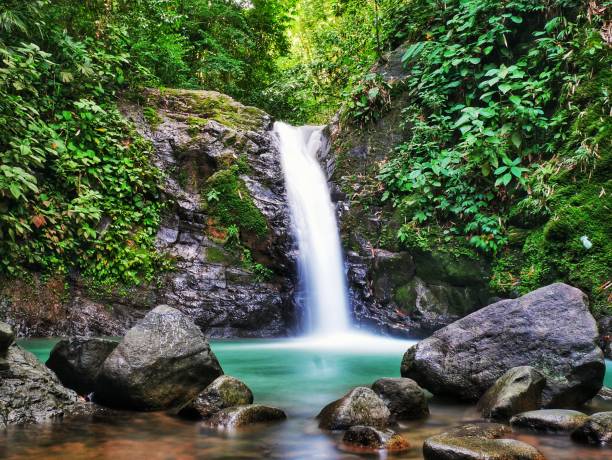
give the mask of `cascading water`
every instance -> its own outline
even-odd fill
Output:
[[[350,329],[349,309],[341,246],[334,209],[331,200],[326,178],[317,159],[317,154],[322,144],[322,128],[310,126],[296,127],[276,121],[274,129],[278,139],[292,221],[297,237],[299,252],[299,270],[307,307],[310,317],[310,335],[327,336],[347,333]]]

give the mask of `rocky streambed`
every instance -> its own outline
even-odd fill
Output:
[[[305,458],[353,458],[384,453],[402,458],[603,459],[610,455],[612,403],[602,388],[605,370],[603,355],[595,344],[597,331],[579,290],[557,283],[513,301],[493,304],[435,333],[432,337],[414,345],[402,341],[358,336],[348,345],[295,340],[210,343],[185,314],[169,306],[157,306],[118,343],[106,340],[75,338],[56,343],[46,366],[13,342],[13,332],[3,324],[0,383],[3,423],[3,455],[8,458],[98,458],[112,452],[115,459],[141,454],[159,458]],[[550,346],[546,361],[536,359],[528,350]],[[543,323],[542,310],[557,312],[554,323]],[[512,343],[509,333],[523,338]],[[400,365],[401,355],[409,347]]]

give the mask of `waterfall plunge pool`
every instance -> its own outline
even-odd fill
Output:
[[[241,379],[254,390],[255,402],[278,406],[287,412],[288,420],[281,423],[255,426],[232,433],[218,433],[202,427],[198,422],[186,421],[161,413],[143,413],[123,412],[118,415],[68,418],[60,421],[10,428],[0,435],[0,459],[113,459],[208,459],[339,459],[382,458],[421,459],[421,445],[426,438],[461,423],[477,420],[478,416],[473,406],[435,399],[430,404],[431,415],[427,420],[404,423],[397,429],[411,442],[412,450],[399,454],[375,455],[344,451],[339,446],[341,434],[329,434],[318,429],[315,417],[321,408],[354,386],[369,385],[378,378],[398,376],[402,355],[411,342],[369,339],[350,340],[349,336],[345,342],[335,343],[297,339],[212,341],[212,347],[227,374]],[[539,448],[549,460],[601,460],[609,458],[610,450],[584,447],[573,443],[567,435],[539,435],[517,432],[515,436]],[[33,353],[44,362],[57,339],[22,340],[19,344]],[[612,403],[599,402],[589,411],[612,410]],[[606,384],[612,387],[612,362],[607,362]]]

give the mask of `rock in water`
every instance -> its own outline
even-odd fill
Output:
[[[254,404],[256,405],[245,405],[227,408],[218,412],[206,422],[207,425],[221,429],[233,429],[252,424],[257,423],[279,421],[286,419],[286,414],[281,410],[277,408]]]
[[[192,401],[179,411],[179,415],[190,418],[207,418],[225,408],[236,406],[253,404],[253,394],[247,385],[235,378],[227,375],[222,375],[214,381]]]
[[[151,311],[128,332],[122,341],[106,359],[95,382],[95,401],[109,406],[129,408],[139,410],[156,410],[180,407],[196,397],[202,390],[223,373],[222,369],[202,332],[188,317],[176,309],[163,305]]]
[[[46,363],[47,367],[54,371],[64,386],[74,390],[81,395],[87,395],[94,390],[95,381],[102,365],[107,357],[119,344],[113,340],[98,338],[73,337],[61,340],[54,346]]]
[[[583,425],[578,428],[572,433],[572,437],[575,441],[602,446],[607,445],[612,445],[612,411],[596,413],[590,416]]]
[[[46,367],[32,354],[13,344],[6,352],[6,367],[0,371],[0,428],[10,424],[17,424],[36,423],[55,418],[61,417],[79,408],[78,395],[73,391],[63,387],[53,372]]]
[[[362,425],[371,426],[377,428],[384,428],[388,425],[391,414],[384,401],[372,390],[366,387],[357,387],[348,392],[344,397],[331,403],[322,409],[318,416],[320,428],[331,430],[344,430],[357,425]]]
[[[429,416],[429,411],[426,393],[415,381],[407,378],[383,378],[376,381],[372,386],[373,391],[385,402],[391,413],[396,419],[401,420],[419,419]]]
[[[367,426],[353,426],[346,431],[342,439],[343,443],[361,448],[376,450],[383,449],[396,452],[406,450],[410,448],[409,442],[400,435],[389,429],[381,430]]]
[[[530,429],[535,431],[550,432],[570,432],[582,425],[588,419],[587,415],[581,412],[573,410],[553,409],[547,409],[545,410],[538,410],[521,413],[515,416],[510,419],[510,424],[514,427]]]
[[[477,400],[500,377],[511,368],[530,364],[544,375],[547,380],[543,393],[543,404],[548,407],[570,407],[579,405],[592,398],[601,388],[605,371],[603,354],[596,344],[598,333],[595,321],[589,312],[585,295],[579,290],[562,283],[556,283],[536,290],[517,299],[503,300],[475,312],[441,329],[408,350],[404,356],[401,368],[402,376],[412,378],[420,385],[436,394],[454,395],[467,400]]]
[[[523,366],[511,369],[499,378],[495,383],[483,396],[478,403],[478,409],[485,419],[502,420],[507,420],[514,415],[523,412],[539,409],[541,402],[542,391],[546,382],[546,378],[537,370],[529,366]]]
[[[528,444],[512,439],[499,439],[511,431],[505,426],[496,424],[471,424],[461,426],[444,433],[428,438],[423,445],[423,453],[425,460],[545,460],[544,456],[536,449]]]

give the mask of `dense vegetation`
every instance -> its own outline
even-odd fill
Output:
[[[610,89],[612,85],[610,1],[560,0],[403,0],[84,0],[0,0],[0,168],[0,273],[17,275],[25,271],[60,272],[77,269],[96,281],[137,283],[167,265],[152,247],[161,211],[158,198],[160,174],[150,163],[150,147],[123,118],[117,108],[119,98],[135,97],[143,87],[203,88],[221,91],[292,122],[326,122],[341,108],[341,124],[361,130],[378,129],[377,122],[389,109],[400,110],[408,134],[371,179],[376,200],[393,208],[406,223],[397,234],[401,244],[427,246],[427,236],[466,241],[474,251],[495,258],[492,287],[501,294],[516,294],[555,280],[567,280],[589,292],[599,310],[609,305],[611,237],[609,179],[612,134]],[[260,233],[264,223],[254,209],[249,222],[237,222],[232,213],[240,183],[230,169],[210,179],[204,204],[224,218],[227,226],[245,225]],[[402,44],[404,79],[391,83],[382,79],[373,66]],[[400,94],[404,104],[392,106]]]
[[[136,283],[149,278],[167,263],[154,252],[154,236],[160,219],[159,173],[151,164],[149,147],[117,111],[118,94],[146,86],[202,87],[226,92],[247,101],[257,101],[272,72],[276,56],[286,48],[283,1],[253,1],[248,9],[233,1],[163,0],[124,1],[120,0],[46,1],[0,0],[0,123],[3,128],[0,134],[0,273],[17,275],[29,270],[54,273],[77,269],[95,281],[111,284],[118,282]]]

